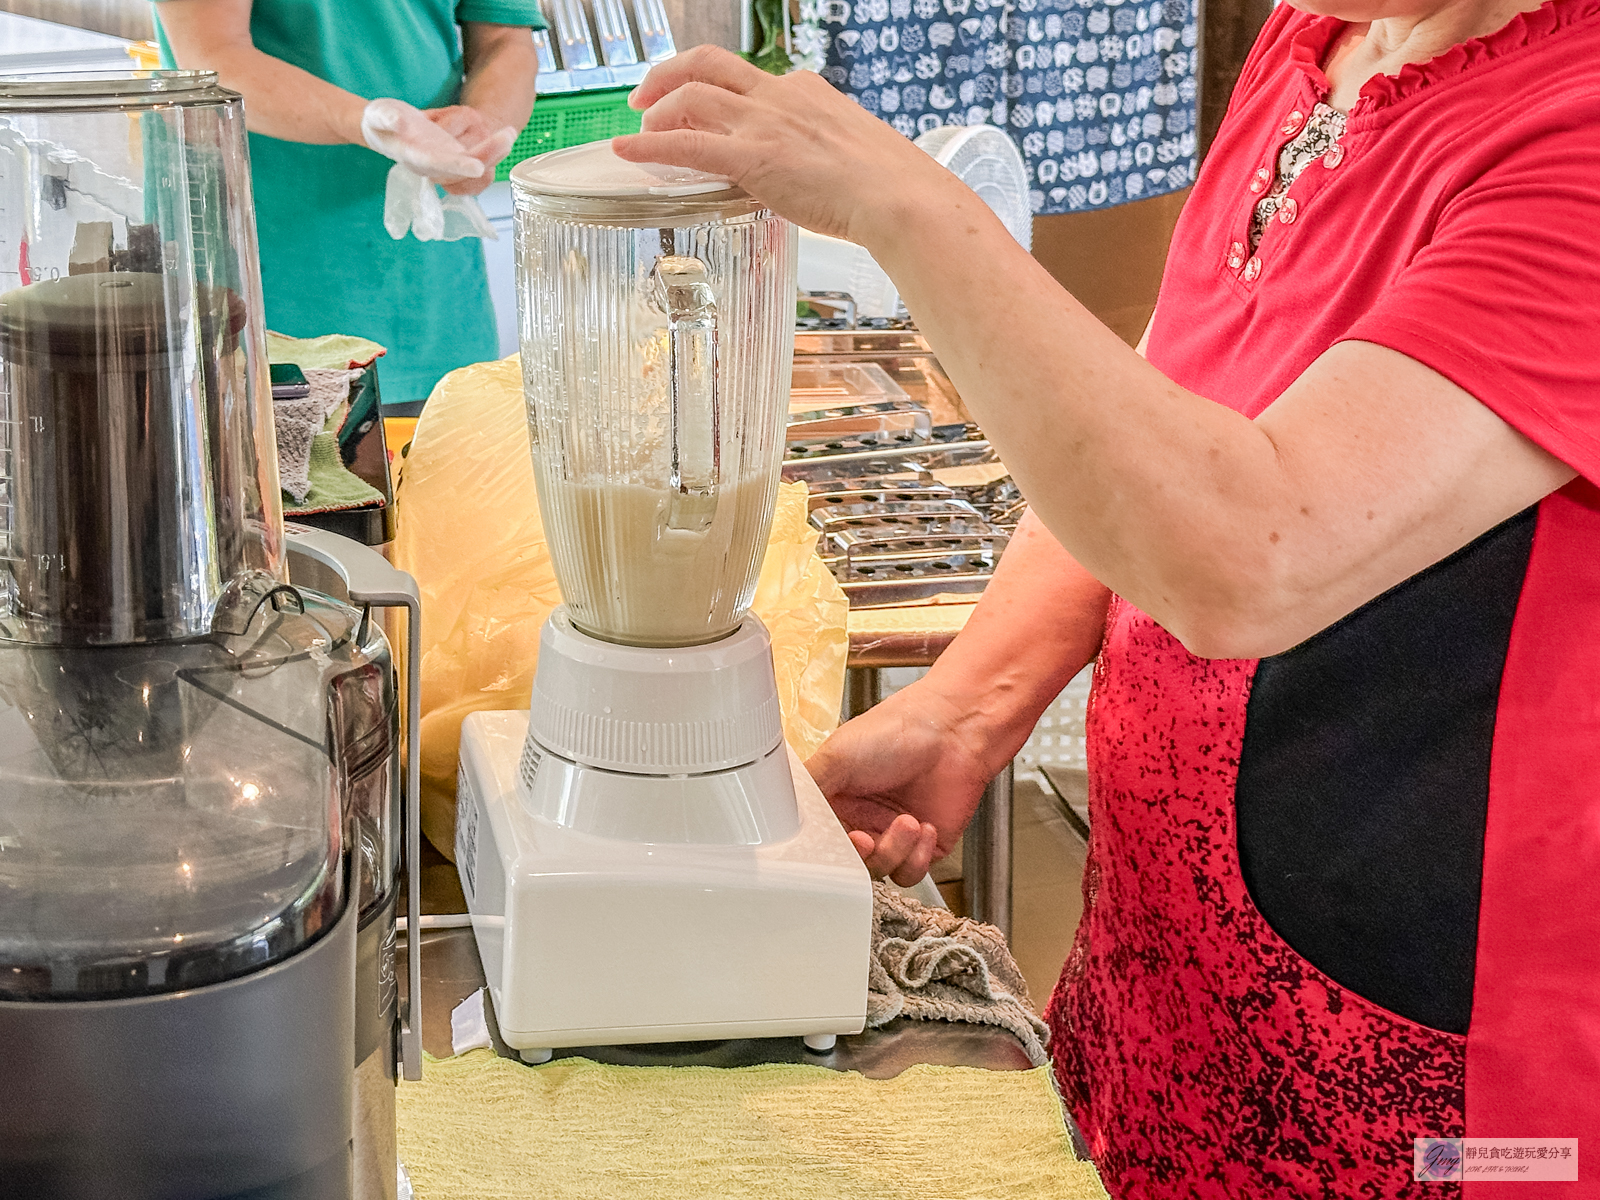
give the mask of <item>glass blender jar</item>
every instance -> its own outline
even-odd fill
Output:
[[[756,841],[796,826],[767,634],[749,611],[775,505],[791,376],[797,231],[722,177],[660,165],[627,163],[601,141],[537,156],[513,170],[522,355],[533,461],[545,530],[564,603],[544,628],[523,769],[531,788],[542,754],[572,765],[579,774],[551,792],[558,766],[546,771],[535,804],[575,827],[654,839]],[[661,782],[688,774],[719,777],[697,790]],[[630,787],[588,772],[628,775]]]
[[[784,741],[769,635],[750,609],[775,502],[792,370],[797,235],[793,227],[719,176],[619,160],[603,142],[528,159],[513,170],[522,364],[541,514],[564,604],[544,623],[529,712],[471,714],[462,726],[456,856],[502,1039],[529,1061],[543,1061],[558,1046],[800,1034],[819,1049],[863,1026],[871,883],[842,826]]]
[[[767,539],[781,463],[791,371],[797,237],[793,227],[718,176],[618,160],[605,143],[593,143],[528,159],[515,172],[522,362],[542,516],[568,615],[578,629],[607,641],[640,646],[683,646],[711,642],[733,633],[749,608]]]

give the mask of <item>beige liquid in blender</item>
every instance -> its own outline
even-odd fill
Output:
[[[719,487],[709,523],[695,519],[696,499],[677,497],[673,490],[635,483],[540,482],[541,507],[556,572],[570,615],[579,629],[606,640],[649,647],[701,644],[732,633],[748,609],[768,536],[776,481],[769,477],[753,476]]]

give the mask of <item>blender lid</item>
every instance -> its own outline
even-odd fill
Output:
[[[629,162],[615,155],[608,138],[542,154],[521,162],[510,174],[514,184],[525,190],[553,196],[604,198],[679,198],[721,193],[744,194],[728,177],[665,164]]]

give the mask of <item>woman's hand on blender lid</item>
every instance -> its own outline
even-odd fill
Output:
[[[449,183],[482,177],[487,173],[484,163],[468,151],[456,137],[421,111],[396,98],[378,98],[367,104],[362,114],[361,129],[364,140],[370,148],[420,175],[439,183]]]
[[[644,110],[641,133],[613,138],[613,151],[628,161],[665,163],[724,175],[778,213],[811,230],[868,245],[906,228],[910,207],[938,202],[945,189],[963,185],[903,136],[810,71],[774,77],[722,48],[702,45],[655,66],[629,97],[630,106]]]

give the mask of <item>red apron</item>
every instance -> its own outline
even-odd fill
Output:
[[[1600,554],[1600,488],[1580,479],[1542,502],[1501,681],[1494,729],[1470,1026],[1466,1037],[1420,1026],[1343,988],[1285,944],[1256,909],[1240,873],[1234,802],[1254,661],[1197,660],[1151,619],[1121,599],[1112,602],[1089,713],[1091,844],[1084,880],[1085,914],[1047,1014],[1061,1089],[1116,1200],[1143,1198],[1456,1197],[1462,1200],[1596,1200],[1600,1192],[1600,951]],[[1579,1138],[1579,1182],[1415,1182],[1413,1138]]]
[[[1463,1135],[1466,1039],[1411,1023],[1341,988],[1283,942],[1255,909],[1240,875],[1233,800],[1254,661],[1199,660],[1142,612],[1117,599],[1112,607],[1089,716],[1091,848],[1084,881],[1085,917],[1046,1015],[1062,1091],[1115,1200],[1143,1198],[1429,1197],[1460,1200],[1460,1185],[1412,1182],[1412,1138]]]

